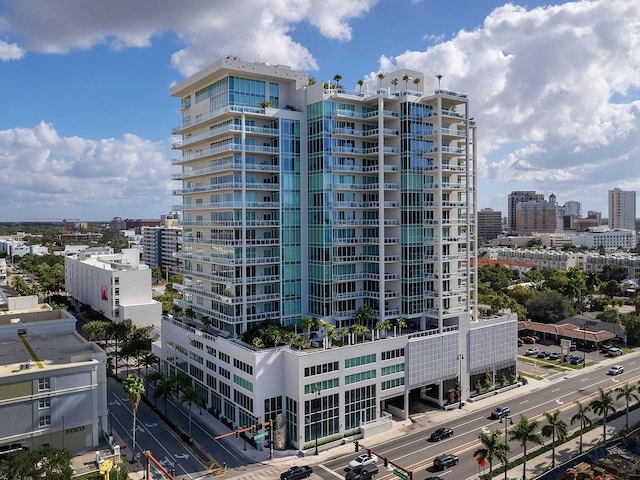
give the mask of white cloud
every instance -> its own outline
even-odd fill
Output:
[[[4,62],[14,60],[19,60],[23,58],[26,52],[15,43],[8,43],[0,40],[0,61]]]
[[[107,220],[123,211],[134,216],[136,212],[148,211],[148,205],[156,205],[158,216],[170,209],[171,189],[177,187],[170,179],[173,168],[164,156],[169,144],[155,143],[127,133],[120,139],[93,140],[76,137],[60,137],[53,126],[43,122],[32,128],[17,128],[0,131],[0,202],[3,206],[0,217],[22,219],[19,212],[28,210],[42,212],[40,216],[59,216],[60,212],[73,217],[95,220]]]
[[[548,192],[564,190],[574,192],[580,198],[559,198],[560,203],[571,199],[588,200],[594,186],[601,189],[601,195],[624,180],[631,186],[640,187],[640,164],[637,160],[640,144],[639,103],[635,101],[640,82],[640,3],[623,0],[574,2],[529,10],[509,4],[494,10],[480,27],[470,32],[462,31],[449,41],[434,46],[423,52],[407,52],[392,58],[383,57],[380,64],[419,69],[432,75],[443,74],[442,87],[469,93],[472,103],[472,114],[479,124],[480,166],[480,195],[482,200],[483,181],[504,182],[507,193],[511,184],[528,184]],[[523,146],[514,150],[507,147],[511,144]],[[583,185],[579,191],[573,184]]]

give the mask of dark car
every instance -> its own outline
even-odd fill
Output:
[[[548,356],[549,360],[558,360],[561,358],[561,354],[558,352],[553,352]]]
[[[284,472],[280,476],[280,480],[298,480],[302,479],[307,478],[311,475],[312,471],[312,467],[308,466],[295,466],[290,468]]]
[[[374,479],[376,474],[378,474],[379,470],[375,464],[370,464],[368,465],[361,465],[350,470],[345,476],[345,480],[367,480]]]
[[[439,428],[432,433],[429,438],[430,441],[435,442],[451,437],[453,434],[453,430],[450,428],[445,428],[447,427],[443,428]]]
[[[499,406],[494,409],[491,413],[491,418],[494,419],[500,419],[509,415],[510,415],[510,408],[506,406]]]
[[[522,337],[522,339],[525,344],[532,344],[536,343],[536,339],[530,336],[529,336]]]
[[[457,465],[459,459],[457,455],[447,453],[439,456],[434,459],[434,464],[433,464],[436,469],[443,470],[450,467]]]
[[[584,359],[581,357],[573,356],[575,357],[571,358],[570,363],[573,365],[577,365],[583,363]]]

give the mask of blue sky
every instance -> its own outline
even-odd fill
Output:
[[[637,190],[640,185],[639,144],[640,2],[605,0],[548,3],[536,1],[508,4],[494,1],[386,0],[238,0],[223,3],[209,0],[175,0],[90,2],[75,0],[0,0],[0,222],[41,218],[79,218],[85,220],[107,220],[115,216],[130,218],[158,218],[180,200],[170,194],[177,185],[170,177],[178,168],[171,165],[171,128],[179,123],[178,100],[169,96],[170,86],[225,55],[234,55],[243,60],[289,65],[324,81],[340,73],[344,86],[355,86],[359,79],[375,83],[375,74],[404,67],[423,71],[426,77],[443,74],[442,87],[470,94],[472,115],[477,120],[479,141],[478,208],[490,207],[506,213],[506,196],[511,190],[530,189],[556,195],[560,204],[570,200],[581,201],[584,215],[591,208],[607,214],[607,189]]]

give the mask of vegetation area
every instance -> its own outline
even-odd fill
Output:
[[[583,312],[599,312],[595,317],[602,321],[625,326],[628,344],[640,345],[640,317],[638,313],[640,306],[640,294],[636,295],[631,302],[635,307],[635,311],[628,314],[620,314],[617,308],[626,303],[619,282],[625,278],[625,268],[612,264],[605,264],[601,272],[584,272],[573,267],[567,271],[546,269],[527,271],[521,279],[518,273],[510,270],[497,263],[478,268],[478,303],[486,314],[496,314],[507,307],[517,314],[520,320],[530,320],[543,323],[554,323]]]

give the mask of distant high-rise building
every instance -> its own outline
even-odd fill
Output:
[[[555,232],[562,227],[562,219],[559,213],[560,210],[557,204],[555,195],[551,194],[548,201],[542,200],[533,200],[517,203],[516,208],[516,223],[515,232],[523,234],[530,234],[534,232],[541,233],[551,233]]]
[[[172,274],[176,272],[179,264],[177,257],[181,245],[182,227],[177,226],[178,220],[172,216],[165,216],[164,225],[159,227],[142,227],[142,233],[141,244],[143,248],[141,258],[142,263],[146,264],[152,269],[158,265],[164,278],[168,278]]]
[[[571,215],[572,216],[581,217],[581,203],[576,201],[568,201],[564,203],[562,208],[563,212],[563,215],[567,216]]]
[[[493,239],[498,237],[502,232],[502,217],[501,211],[495,211],[489,207],[478,211],[478,223],[477,221],[478,236],[487,239]]]
[[[618,188],[608,191],[609,201],[609,211],[608,224],[610,229],[622,229],[635,230],[636,208],[636,195],[635,191],[624,191]]]
[[[544,201],[544,195],[536,193],[535,191],[512,191],[508,196],[508,209],[507,213],[509,230],[515,233],[516,229],[516,207],[518,203],[533,201]]]

